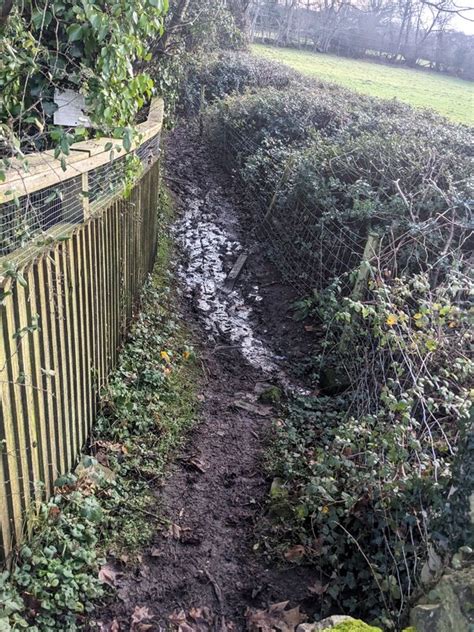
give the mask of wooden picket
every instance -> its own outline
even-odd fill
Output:
[[[0,278],[0,530],[0,556],[5,561],[28,530],[28,516],[34,514],[39,502],[52,492],[55,479],[74,468],[87,440],[93,423],[97,396],[117,360],[118,352],[142,285],[153,266],[156,243],[159,177],[159,162],[156,156],[146,163],[142,174],[128,198],[116,194],[89,213],[89,201],[85,197],[83,222],[68,227],[67,236],[38,248],[31,248],[28,260],[18,269]],[[94,142],[94,152],[89,150],[86,142],[78,151],[87,153],[90,161],[75,160],[71,177],[76,177],[79,169],[83,178],[103,163],[98,140]],[[162,104],[160,100],[152,110],[148,122],[141,125],[142,143],[158,138],[161,130]],[[21,179],[21,193],[28,193],[28,176]],[[38,173],[31,174],[32,187],[38,191]],[[55,171],[55,176],[62,180],[65,174]],[[45,178],[45,187],[52,184]]]

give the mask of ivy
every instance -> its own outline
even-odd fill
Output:
[[[132,3],[125,0],[116,0],[112,3],[102,0],[74,2],[70,0],[28,0],[14,9],[1,29],[0,52],[3,63],[0,69],[0,130],[6,154],[19,155],[24,151],[41,150],[52,145],[57,147],[57,155],[67,155],[75,136],[55,130],[51,125],[55,109],[54,90],[70,88],[84,95],[90,118],[99,132],[110,133],[121,127],[124,147],[131,146],[131,126],[138,112],[152,94],[153,82],[150,76],[138,67],[150,59],[148,50],[150,42],[163,33],[165,16],[168,9],[168,0],[137,0]]]

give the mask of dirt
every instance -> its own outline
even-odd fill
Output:
[[[166,179],[176,199],[178,218],[174,229],[179,255],[176,272],[181,286],[183,315],[193,332],[202,359],[204,375],[200,419],[173,465],[163,486],[156,488],[157,512],[170,520],[170,529],[159,529],[137,568],[127,570],[118,581],[118,599],[102,617],[102,630],[167,630],[171,620],[183,630],[248,630],[246,614],[284,600],[311,615],[318,605],[307,589],[315,581],[315,571],[299,565],[271,562],[256,549],[256,537],[271,483],[264,471],[263,457],[274,410],[259,401],[258,394],[270,384],[278,384],[287,390],[312,387],[299,384],[287,369],[306,353],[312,338],[301,323],[296,323],[287,309],[298,296],[292,287],[282,282],[277,271],[265,258],[262,248],[252,240],[251,231],[230,177],[212,161],[208,151],[195,132],[182,126],[168,136],[166,151]],[[231,292],[225,283],[228,274],[241,252],[249,253],[242,273]],[[183,611],[191,628],[184,627]]]

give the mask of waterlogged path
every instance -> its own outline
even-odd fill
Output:
[[[232,182],[211,160],[207,150],[191,130],[177,129],[167,138],[166,183],[173,193],[177,209],[174,234],[177,245],[176,269],[182,293],[182,315],[194,336],[203,365],[204,383],[200,397],[202,404],[199,421],[170,471],[164,486],[156,489],[157,513],[169,520],[170,528],[159,528],[150,549],[145,552],[139,567],[120,578],[119,598],[107,617],[124,629],[140,630],[134,622],[134,613],[145,613],[154,630],[166,630],[170,623],[183,632],[214,630],[224,631],[253,629],[252,617],[267,616],[269,605],[289,600],[288,608],[299,607],[312,616],[318,605],[307,589],[314,581],[314,571],[295,565],[275,565],[264,554],[264,546],[257,536],[265,515],[265,506],[271,482],[266,476],[263,460],[266,439],[276,412],[271,406],[262,404],[258,396],[271,384],[294,388],[285,372],[288,363],[304,353],[306,344],[303,324],[294,321],[286,311],[295,295],[247,238],[250,229],[244,227],[237,198],[232,193]],[[236,260],[242,252],[250,253],[245,266],[232,290],[226,284],[226,279]],[[299,622],[299,610],[292,610],[292,622]]]

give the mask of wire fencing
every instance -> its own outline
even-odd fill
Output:
[[[0,299],[0,523],[0,557],[7,559],[28,528],[28,516],[34,514],[37,504],[51,493],[56,478],[74,468],[94,421],[96,397],[117,359],[119,349],[141,287],[153,265],[157,242],[157,213],[162,105],[161,100],[150,121],[141,125],[142,141],[128,156],[140,162],[139,174],[125,199],[122,194],[127,176],[125,169],[128,157],[119,157],[111,162],[108,140],[86,142],[71,156],[72,162],[64,172],[43,159],[28,174],[4,184],[2,194],[14,197],[1,205],[4,268]],[[8,192],[14,188],[26,194],[14,196]]]
[[[369,263],[384,276],[392,278],[415,271],[428,270],[437,276],[443,272],[445,262],[462,261],[461,269],[467,271],[472,260],[474,224],[469,208],[461,218],[451,207],[426,219],[401,228],[396,222],[384,226],[380,222],[377,228],[377,248],[371,253],[370,262],[364,260],[364,253],[372,230],[369,222],[341,214],[341,218],[322,213],[315,202],[314,207],[296,193],[291,192],[288,183],[297,168],[291,156],[273,179],[247,177],[248,157],[267,153],[263,146],[239,132],[236,127],[219,121],[220,130],[214,144],[223,157],[222,163],[231,167],[237,176],[250,209],[255,231],[267,244],[269,254],[282,273],[302,294],[322,290],[337,278],[349,288],[353,288],[359,269]],[[261,163],[272,164],[273,158],[269,150]],[[211,118],[206,124],[215,125]]]

